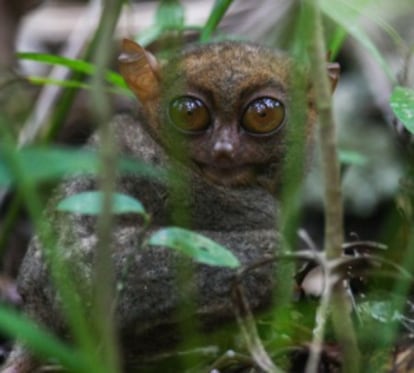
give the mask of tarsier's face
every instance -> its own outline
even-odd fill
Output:
[[[210,45],[187,52],[182,59],[166,77],[165,89],[168,102],[166,122],[186,138],[188,156],[200,172],[215,183],[227,185],[239,185],[250,184],[262,170],[261,168],[273,161],[277,161],[279,155],[275,148],[276,143],[280,142],[289,119],[289,103],[287,83],[289,79],[288,60],[283,56],[278,57],[267,55],[259,49],[245,44],[223,44]],[[275,63],[277,58],[281,58],[280,63]]]
[[[256,148],[261,143],[268,142],[270,138],[274,138],[285,122],[286,116],[286,109],[284,103],[271,92],[261,92],[247,99],[237,109],[231,119],[224,119],[220,112],[213,109],[215,105],[204,95],[191,91],[191,93],[174,98],[170,103],[168,113],[169,121],[184,135],[188,137],[189,157],[206,177],[217,183],[228,185],[235,185],[249,183],[255,175],[257,167],[262,163],[270,160],[269,154],[260,154]]]
[[[189,48],[176,58],[163,67],[156,66],[152,56],[145,52],[148,64],[145,68],[156,72],[148,77],[148,71],[142,72],[142,67],[137,69],[137,55],[126,62],[121,60],[121,71],[129,84],[143,104],[151,121],[149,131],[168,148],[184,149],[191,165],[208,179],[218,184],[234,186],[240,186],[257,182],[272,183],[270,179],[278,177],[286,149],[285,138],[292,114],[291,109],[292,61],[288,57],[254,45],[238,43],[218,43]],[[306,112],[306,124],[301,127],[305,137],[310,138],[314,120],[314,109],[304,108]],[[144,82],[148,78],[151,84]],[[309,102],[304,102],[305,108]]]

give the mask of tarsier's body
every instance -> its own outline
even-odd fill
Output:
[[[189,48],[166,65],[159,65],[153,57],[132,42],[124,41],[125,56],[121,56],[121,71],[142,105],[138,122],[122,116],[114,120],[118,146],[121,153],[130,155],[165,169],[173,168],[188,181],[186,192],[171,197],[167,186],[163,182],[131,176],[121,178],[116,189],[141,200],[152,217],[150,233],[161,227],[180,224],[172,219],[171,204],[182,206],[187,211],[190,228],[219,242],[231,250],[244,265],[249,265],[274,252],[277,247],[275,192],[280,184],[280,175],[286,149],[286,131],[289,125],[293,63],[288,57],[253,45],[237,43],[221,43]],[[210,326],[233,317],[233,308],[230,295],[234,271],[213,266],[199,265],[194,266],[194,279],[187,289],[177,290],[176,263],[189,260],[170,250],[155,247],[142,249],[137,247],[141,231],[139,218],[126,217],[119,219],[114,228],[113,259],[117,281],[123,282],[115,314],[126,363],[144,354],[169,348],[180,333],[173,314],[189,294],[195,294],[195,311],[201,326]],[[55,294],[40,254],[41,246],[35,238],[29,249],[18,281],[27,313],[59,334],[66,334],[65,323],[59,312]],[[64,252],[79,280],[79,286],[87,293],[92,268],[93,252],[97,241],[94,218],[84,216],[63,216],[56,212],[50,212],[50,220],[59,236],[59,249]],[[241,282],[253,311],[268,306],[272,300],[273,268],[268,264],[251,271]],[[58,198],[96,188],[95,180],[84,177],[67,183],[61,189]],[[17,347],[9,362],[8,372],[30,372],[33,367],[25,369],[18,366],[30,366],[30,355]],[[306,125],[302,126],[308,144],[316,113],[309,107]],[[180,162],[172,161],[171,154],[184,154]],[[95,136],[92,143],[99,147],[99,139]],[[129,264],[125,272],[127,257]]]

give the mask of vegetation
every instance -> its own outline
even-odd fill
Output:
[[[323,251],[297,250],[298,242],[297,234],[301,220],[301,204],[303,191],[300,171],[286,176],[288,185],[281,201],[282,215],[280,224],[284,245],[274,259],[281,263],[278,273],[277,306],[262,320],[256,320],[245,308],[243,318],[238,315],[238,325],[244,338],[245,351],[212,358],[202,369],[221,369],[231,360],[247,360],[267,372],[280,372],[288,369],[287,359],[293,352],[306,357],[305,370],[309,373],[317,371],[321,360],[339,364],[340,360],[330,357],[329,344],[335,342],[335,351],[341,351],[343,372],[387,371],[393,363],[393,354],[402,339],[411,332],[412,316],[407,310],[413,281],[414,257],[412,146],[402,153],[404,174],[402,187],[394,197],[400,211],[398,223],[393,222],[394,214],[390,219],[389,230],[380,236],[382,242],[346,242],[341,168],[358,166],[365,161],[362,154],[337,147],[337,129],[332,109],[330,84],[325,72],[326,58],[330,50],[332,59],[340,53],[348,36],[358,42],[376,61],[386,73],[394,89],[389,102],[395,116],[394,123],[402,124],[405,138],[414,134],[414,90],[404,86],[407,82],[395,75],[388,61],[359,22],[364,17],[377,24],[394,42],[393,47],[405,57],[411,54],[414,50],[392,27],[374,14],[371,0],[307,0],[298,3],[298,9],[292,22],[296,28],[290,43],[291,53],[309,63],[320,121],[318,132],[323,177],[325,230]],[[114,193],[114,176],[117,171],[128,171],[158,177],[160,171],[127,159],[117,160],[111,142],[109,94],[130,95],[121,76],[108,69],[112,45],[112,37],[124,2],[106,0],[97,30],[81,58],[76,60],[49,54],[19,53],[18,59],[68,67],[73,72],[70,78],[58,81],[36,76],[27,77],[32,84],[57,85],[65,89],[40,129],[35,130],[34,136],[26,136],[27,128],[16,129],[11,118],[0,112],[0,187],[15,190],[14,199],[0,233],[0,242],[3,246],[20,205],[27,210],[36,231],[47,244],[53,269],[52,274],[70,310],[68,317],[76,342],[74,346],[66,344],[16,311],[4,306],[0,306],[0,331],[23,342],[38,355],[58,362],[71,372],[118,372],[118,359],[112,338],[111,324],[103,318],[98,331],[92,332],[83,318],[81,307],[73,295],[70,282],[59,258],[53,255],[54,232],[45,232],[41,227],[44,199],[39,187],[74,173],[97,173],[102,181],[102,192],[78,194],[60,202],[57,208],[65,211],[99,215],[100,242],[107,242],[112,222],[111,215],[129,212],[150,219],[141,203],[128,196]],[[93,100],[93,108],[105,146],[99,153],[56,146],[53,141],[71,106],[78,89],[88,90]],[[205,26],[186,25],[184,8],[179,0],[160,0],[153,26],[136,36],[144,44],[190,30],[200,32],[200,42],[214,41],[216,28],[232,4],[232,0],[216,0]],[[172,227],[155,233],[148,244],[166,246],[190,256],[196,261],[216,266],[240,267],[238,260],[225,248],[190,231]],[[318,300],[293,301],[294,278],[300,286],[315,268],[321,269],[323,286]],[[105,271],[110,256],[108,247],[103,247],[97,272],[99,287],[95,301],[97,309],[106,305],[112,284]],[[375,255],[373,251],[386,245],[392,250],[398,250],[398,255]],[[194,371],[194,360],[184,354],[182,358],[186,371]],[[354,282],[361,277],[368,284],[361,293],[354,289]],[[307,262],[304,270],[295,270],[294,263]],[[384,287],[383,276],[391,279]],[[102,349],[96,350],[97,341],[101,342]],[[302,165],[298,164],[291,169],[301,169]]]

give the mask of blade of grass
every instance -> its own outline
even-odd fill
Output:
[[[27,318],[18,314],[17,312],[0,306],[0,328],[1,332],[10,337],[15,338],[22,342],[32,351],[43,358],[56,359],[67,368],[77,372],[88,372],[88,366],[82,353],[68,346],[33,322]]]
[[[338,0],[334,1],[330,0],[322,0],[320,4],[322,11],[336,23],[345,29],[347,33],[356,39],[373,57],[378,63],[391,81],[395,82],[395,75],[386,60],[382,56],[378,49],[360,25],[358,25],[358,20],[361,15],[361,8],[356,8],[351,6],[346,2]]]
[[[154,24],[139,33],[137,40],[140,45],[145,46],[159,39],[161,40],[164,33],[170,31],[181,32],[191,27],[185,25],[184,9],[180,1],[176,0],[165,0],[160,2],[156,12]]]
[[[39,239],[43,246],[43,252],[50,269],[51,279],[61,295],[65,305],[66,317],[77,342],[87,361],[89,372],[98,373],[107,371],[101,361],[96,356],[96,347],[98,343],[90,333],[90,327],[84,316],[85,314],[81,304],[75,294],[73,284],[66,268],[58,251],[55,246],[56,240],[52,231],[48,225],[43,223],[42,206],[39,195],[36,189],[34,182],[27,176],[21,163],[20,155],[12,141],[10,135],[7,131],[7,127],[4,123],[4,119],[0,116],[0,133],[3,139],[9,146],[2,147],[4,160],[17,182],[18,190],[23,199],[26,208],[33,223]]]
[[[301,219],[301,203],[303,186],[305,151],[306,151],[305,138],[307,119],[307,98],[306,94],[308,81],[303,68],[308,58],[306,52],[308,42],[309,28],[313,25],[309,21],[308,13],[304,7],[299,7],[294,19],[294,31],[290,47],[291,53],[300,64],[295,64],[290,74],[292,114],[290,118],[291,125],[287,129],[288,152],[283,166],[282,175],[284,182],[280,199],[280,213],[275,222],[275,229],[280,232],[282,237],[276,247],[282,255],[290,255],[297,245],[299,223]],[[272,311],[272,317],[271,324],[277,326],[280,338],[273,338],[271,349],[277,350],[286,346],[286,341],[282,335],[293,335],[292,326],[289,322],[292,299],[295,286],[294,281],[295,265],[293,261],[279,261],[276,267],[275,280],[275,289],[273,297],[275,306]]]
[[[76,88],[66,89],[61,97],[61,88],[54,86],[45,86],[40,94],[36,104],[19,135],[19,146],[30,144],[41,133],[45,133],[44,138],[45,141],[54,137],[60,127],[65,121],[74,98],[77,92]],[[95,43],[99,28],[94,35],[101,8],[101,0],[91,0],[84,14],[79,20],[68,39],[62,55],[72,57],[77,57],[84,52],[82,60],[89,60],[94,53]],[[62,80],[68,77],[68,69],[63,66],[54,66],[50,74],[50,78]],[[71,79],[77,81],[82,81],[85,75],[85,73],[75,72]],[[41,131],[49,124],[45,132]],[[47,121],[51,118],[51,122]]]
[[[101,143],[100,152],[101,170],[99,182],[103,194],[102,203],[102,212],[99,217],[97,224],[98,250],[95,250],[95,259],[93,271],[94,281],[94,296],[92,301],[95,318],[93,322],[101,347],[100,356],[106,367],[108,372],[121,372],[121,364],[119,350],[118,336],[116,330],[114,313],[116,309],[115,276],[112,260],[112,230],[113,226],[112,203],[112,196],[115,191],[115,181],[117,177],[116,167],[117,161],[117,148],[114,139],[114,129],[110,122],[112,116],[111,107],[108,95],[104,92],[106,71],[110,62],[112,49],[112,39],[124,2],[107,0],[104,5],[96,41],[96,52],[93,60],[96,66],[96,72],[93,76],[91,81],[93,89],[92,94],[93,108],[96,116]]]
[[[50,147],[41,146],[39,147],[30,147],[21,149],[18,154],[20,167],[26,178],[32,183],[38,183],[52,181],[66,176],[86,174],[97,174],[99,170],[99,156],[96,152],[83,149],[76,149],[48,146]],[[149,165],[134,159],[124,157],[119,160],[116,166],[120,173],[141,175],[161,181],[165,178],[165,173],[161,170]],[[4,142],[0,142],[0,186],[6,186],[13,183],[17,186],[20,181],[7,161],[7,154],[15,151],[14,147]],[[39,167],[39,165],[47,165],[47,167]]]
[[[216,0],[212,10],[208,19],[206,23],[201,32],[200,39],[201,42],[206,42],[210,40],[214,31],[217,27],[230,5],[232,4],[233,0]]]
[[[338,25],[329,43],[329,60],[334,62],[342,46],[348,35],[347,31],[342,27],[343,26]]]
[[[21,52],[17,54],[18,58],[26,60],[35,61],[40,63],[63,66],[71,70],[83,73],[87,75],[94,75],[96,72],[96,67],[91,63],[87,62],[83,60],[69,58],[56,55],[37,53]],[[118,87],[127,89],[127,86],[122,76],[115,72],[111,71],[107,71],[105,77],[108,82]]]
[[[37,85],[54,85],[65,88],[72,88],[88,90],[92,89],[90,84],[79,81],[70,80],[60,80],[43,77],[31,76],[27,78],[32,84]],[[118,94],[127,96],[134,97],[131,91],[127,88],[114,88],[108,87],[104,89],[108,93]]]
[[[156,13],[155,18],[155,24],[163,30],[182,30],[184,26],[185,17],[184,16],[184,9],[180,1],[176,0],[165,0],[161,1]]]

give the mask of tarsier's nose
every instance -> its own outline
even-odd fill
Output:
[[[235,141],[235,137],[231,127],[225,127],[216,129],[214,136],[214,140],[212,150],[212,155],[214,160],[220,162],[224,162],[233,161],[235,157],[235,147],[236,149]]]
[[[215,160],[233,160],[234,158],[234,145],[229,141],[219,141],[214,144],[213,151],[213,156]]]

